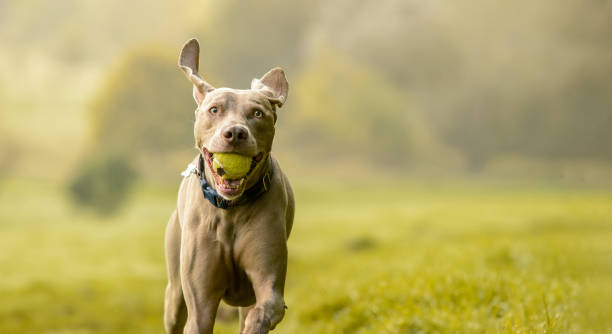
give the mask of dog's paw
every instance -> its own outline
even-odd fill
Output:
[[[257,307],[250,310],[245,320],[245,326],[241,334],[267,334],[270,330],[270,322],[265,316],[264,309]]]

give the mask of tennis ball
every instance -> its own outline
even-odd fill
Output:
[[[222,178],[231,180],[235,179],[239,179],[245,176],[249,171],[251,167],[252,158],[238,154],[232,153],[214,153],[213,156],[213,163],[212,161],[213,168]],[[223,173],[219,173],[219,168],[223,169]]]

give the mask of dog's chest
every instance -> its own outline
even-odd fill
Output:
[[[231,273],[237,266],[238,256],[242,247],[243,242],[241,242],[249,233],[250,219],[254,218],[247,212],[250,212],[247,207],[228,210],[219,209],[208,205],[204,212],[196,212],[193,219],[198,221],[199,226],[198,231],[204,239],[212,240],[217,246],[221,260]]]
[[[224,212],[217,216],[211,230],[216,237],[220,250],[220,256],[219,261],[223,262],[227,275],[227,288],[225,292],[224,299],[228,304],[236,306],[244,306],[254,303],[254,293],[251,284],[239,263],[239,259],[241,239],[244,235],[245,223],[248,218],[240,215],[229,215]]]
[[[236,237],[237,227],[234,219],[229,219],[228,217],[224,217],[224,215],[217,215],[214,220],[214,221],[210,223],[214,225],[211,228],[211,232],[215,234],[218,242],[222,245],[225,250],[233,252],[234,245]]]

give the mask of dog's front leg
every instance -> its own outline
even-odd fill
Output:
[[[239,333],[243,333],[245,325],[245,321],[247,316],[250,311],[254,306],[255,305],[250,305],[252,306],[243,307],[239,307]]]
[[[168,283],[165,294],[164,313],[164,324],[167,334],[178,334],[183,333],[184,326],[186,319],[186,308],[181,285],[180,272],[180,256],[181,230],[176,209],[172,215],[167,226],[165,240],[165,245],[168,276]]]
[[[261,242],[259,246],[252,249],[246,262],[250,264],[246,269],[248,277],[252,284],[256,297],[256,303],[253,308],[249,311],[244,322],[243,334],[265,334],[274,328],[282,319],[285,313],[285,305],[283,297],[286,271],[287,257],[287,250],[284,238],[275,242],[269,240]]]
[[[184,225],[181,252],[181,282],[188,313],[186,325],[184,330],[184,334],[212,334],[217,310],[222,295],[225,290],[226,274],[221,263],[220,246],[208,228],[199,223],[193,223]]]

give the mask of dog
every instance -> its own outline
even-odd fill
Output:
[[[295,210],[294,195],[287,177],[271,154],[278,109],[285,103],[288,91],[288,83],[282,68],[274,68],[259,79],[253,79],[250,89],[213,88],[198,73],[200,47],[197,39],[191,39],[184,44],[179,57],[179,66],[193,84],[193,96],[196,102],[194,133],[196,147],[199,153],[186,170],[178,192],[177,208],[172,214],[166,229],[165,246],[168,277],[164,306],[164,325],[167,333],[212,333],[217,310],[221,300],[230,305],[239,307],[240,334],[264,334],[275,328],[285,315],[284,289],[287,266],[287,240],[291,232]],[[223,180],[221,169],[213,170],[213,153],[230,152],[251,157],[251,170],[240,180]]]

